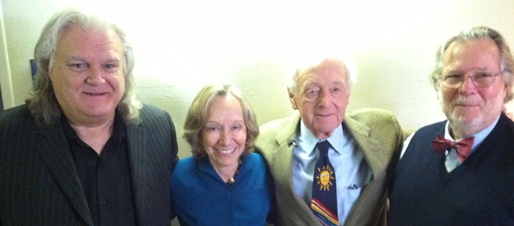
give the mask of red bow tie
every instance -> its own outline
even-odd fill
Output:
[[[470,137],[457,142],[453,142],[450,140],[446,139],[440,135],[438,134],[436,140],[432,140],[434,147],[436,153],[442,153],[452,147],[454,147],[457,151],[458,156],[461,162],[463,162],[468,157],[469,153],[474,141],[474,137]]]

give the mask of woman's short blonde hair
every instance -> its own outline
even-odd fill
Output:
[[[213,100],[217,97],[225,97],[229,95],[239,100],[243,111],[243,116],[247,134],[245,145],[245,149],[243,154],[249,154],[253,152],[254,142],[259,133],[259,129],[254,112],[248,100],[243,96],[241,91],[235,85],[227,83],[211,83],[202,88],[195,98],[188,111],[185,122],[183,137],[191,145],[193,157],[197,159],[207,156],[206,150],[204,149],[202,141],[202,132],[206,123],[207,112]]]

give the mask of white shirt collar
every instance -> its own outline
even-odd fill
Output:
[[[311,131],[307,128],[301,119],[300,128],[300,132],[297,138],[301,140],[305,151],[310,155],[313,154],[316,145],[319,141],[328,140],[332,146],[332,147],[336,152],[341,153],[341,150],[338,150],[338,148],[343,147],[345,142],[348,142],[344,138],[345,130],[341,123],[337,128],[335,128],[332,134],[329,138],[325,139],[319,139],[313,135]]]

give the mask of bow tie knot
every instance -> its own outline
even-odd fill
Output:
[[[457,154],[461,162],[465,160],[468,156],[474,141],[474,137],[470,137],[459,141],[458,142],[454,142],[445,138],[438,134],[437,139],[432,141],[434,146],[435,152],[438,153],[442,153],[447,150],[448,150],[452,147],[456,149]]]

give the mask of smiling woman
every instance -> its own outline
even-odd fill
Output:
[[[172,200],[173,210],[181,225],[264,225],[267,220],[272,221],[269,215],[271,207],[272,193],[272,184],[270,174],[262,157],[256,153],[252,153],[254,148],[253,143],[259,132],[254,113],[247,100],[242,95],[238,88],[229,84],[211,84],[204,87],[195,98],[187,114],[184,131],[184,136],[191,146],[193,156],[180,160],[173,172],[171,178]]]

